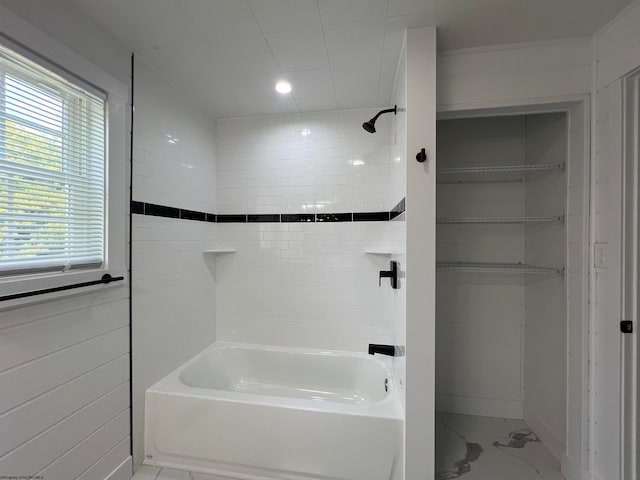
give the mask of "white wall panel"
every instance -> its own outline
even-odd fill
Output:
[[[99,397],[79,410],[18,447],[9,455],[0,459],[0,469],[4,474],[17,475],[21,472],[40,471],[78,443],[129,407],[129,383],[125,382],[116,388]],[[129,457],[129,451],[126,455],[120,459]]]
[[[406,375],[407,381],[406,416],[409,420],[406,424],[406,475],[408,479],[431,477],[435,469],[434,451],[435,369],[435,299],[436,280],[435,269],[436,255],[435,220],[436,190],[435,186],[436,148],[436,29],[432,27],[407,30],[407,214],[407,271],[406,313],[407,323],[407,354]],[[429,161],[421,164],[415,161],[415,155],[422,147],[428,152]]]
[[[525,287],[524,376],[524,418],[554,455],[560,460],[566,449],[567,401],[567,318],[565,277],[538,280],[530,279]],[[526,164],[556,164],[567,163],[567,118],[563,113],[527,116]],[[534,176],[524,183],[524,213],[528,216],[562,216],[566,214],[567,177],[562,171],[544,175]],[[567,241],[564,223],[541,225],[526,225],[524,229],[525,263],[553,267],[564,266],[566,262]],[[581,205],[574,205],[579,210]]]
[[[596,62],[596,89],[609,85],[624,75],[640,67],[640,28],[640,1],[635,0],[602,29],[594,35],[594,45]]]
[[[438,340],[436,347],[436,374],[437,408],[442,411],[466,414],[522,418],[522,347],[524,290],[521,278],[516,276],[470,275],[439,271],[437,287],[436,331]],[[446,167],[504,165],[517,165],[525,162],[526,118],[521,116],[438,121],[439,166]],[[518,263],[524,261],[522,225],[468,224],[440,224],[437,228],[437,255],[439,261]],[[524,211],[522,183],[438,184],[437,217],[461,217],[522,216]]]
[[[604,264],[592,265],[593,271],[591,319],[593,368],[592,375],[592,445],[593,472],[597,479],[619,479],[621,474],[621,387],[620,383],[621,361],[621,342],[619,328],[621,316],[620,296],[621,288],[621,274],[619,261],[621,253],[621,211],[622,147],[621,80],[599,89],[596,96],[596,112],[592,185],[592,256],[596,246],[604,251],[606,260]]]
[[[594,74],[593,162],[592,185],[592,256],[596,248],[604,254],[606,260],[593,265],[591,314],[593,370],[592,432],[593,472],[597,479],[620,479],[622,474],[621,466],[622,462],[621,424],[624,420],[620,416],[622,402],[620,384],[622,366],[621,359],[621,342],[618,323],[621,319],[621,271],[620,267],[622,228],[621,222],[622,206],[622,84],[621,77],[640,67],[640,1],[634,1],[613,20],[594,36],[594,56],[596,63]]]
[[[40,0],[2,0],[0,3],[42,31],[47,33],[70,49],[89,60],[124,83],[128,83],[130,76],[130,65],[129,50],[98,24],[88,15],[72,2],[52,2]]]
[[[533,99],[557,97],[588,93],[591,88],[591,39],[587,37],[567,40],[510,45],[444,52],[438,56],[438,110],[448,110],[454,108],[473,108],[496,105],[500,103],[522,104]]]
[[[128,353],[129,347],[129,330],[126,325],[115,330],[96,337],[13,368],[0,374],[0,390],[4,392],[0,400],[0,412],[4,412],[57,386],[67,378],[72,378],[110,361],[113,357]]]
[[[128,440],[129,434],[129,409],[127,409],[78,444],[53,463],[37,474],[46,478],[67,479],[76,478],[91,467],[104,456],[110,452],[114,445],[118,446],[123,440]]]
[[[130,476],[125,470],[131,470],[130,459],[115,471],[114,465],[118,465],[117,463],[123,456],[123,454],[129,455],[130,449],[130,439],[128,436],[120,442],[79,476],[77,480],[87,480],[107,478],[111,480],[116,480],[116,475],[123,479],[129,480]]]

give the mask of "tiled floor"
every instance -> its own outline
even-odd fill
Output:
[[[215,476],[206,474],[189,472],[185,471],[166,468],[155,467],[143,465],[135,473],[132,480],[233,480],[226,477]]]
[[[436,419],[436,480],[447,480],[459,478],[463,480],[562,480],[559,463],[522,420],[507,419],[438,413]]]

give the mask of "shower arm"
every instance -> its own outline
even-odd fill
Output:
[[[382,115],[382,114],[394,112],[392,113],[397,114],[397,105],[392,108],[386,109],[379,112],[369,121],[374,122],[378,119],[378,117]]]

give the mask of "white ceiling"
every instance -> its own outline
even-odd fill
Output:
[[[118,39],[133,50],[170,84],[187,92],[214,118],[238,116],[378,106],[389,104],[404,28],[437,24],[439,49],[452,49],[590,35],[628,4],[631,0],[72,0]],[[278,79],[288,79],[294,88],[291,95],[283,96],[275,92],[274,85]]]

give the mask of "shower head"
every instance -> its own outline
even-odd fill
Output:
[[[378,117],[385,113],[392,113],[397,114],[397,105],[394,105],[394,107],[389,109],[383,110],[377,113],[373,118],[368,121],[363,123],[362,126],[364,130],[370,133],[376,133],[375,122],[377,121]]]
[[[374,133],[376,132],[375,125],[375,120],[372,119],[372,120],[365,122],[362,125],[364,129],[365,130],[370,133]]]

